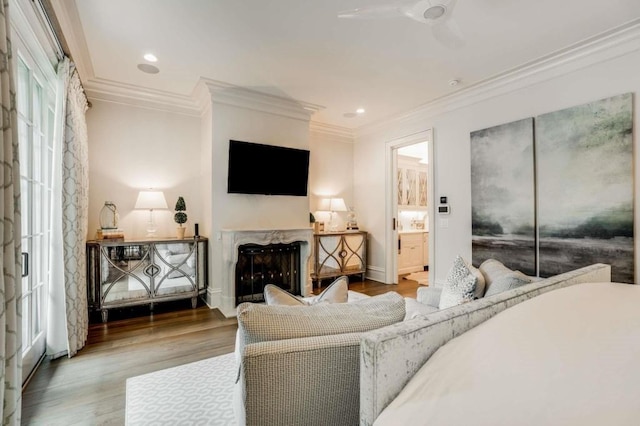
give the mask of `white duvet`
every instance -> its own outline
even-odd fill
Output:
[[[441,347],[411,380],[397,398],[382,412],[374,425],[517,425],[640,425],[640,286],[610,283],[593,283],[576,285],[544,294],[510,308]]]

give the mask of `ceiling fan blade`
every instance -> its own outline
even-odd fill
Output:
[[[450,18],[442,21],[431,27],[434,38],[444,46],[453,49],[457,49],[463,47],[465,43],[462,33],[455,21]]]
[[[366,7],[343,11],[338,13],[338,18],[353,19],[379,19],[401,17],[403,13],[399,5],[380,5],[378,6],[374,6]]]

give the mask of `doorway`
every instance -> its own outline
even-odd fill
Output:
[[[428,285],[430,273],[432,277],[435,252],[432,248],[435,236],[429,226],[430,218],[434,217],[433,205],[434,169],[432,162],[434,147],[431,129],[405,137],[387,143],[387,214],[389,226],[386,234],[387,260],[386,283],[398,283],[405,278],[416,281],[422,285]]]
[[[20,43],[16,43],[17,49],[17,86],[18,138],[20,154],[21,216],[23,269],[22,274],[22,370],[24,383],[40,361],[44,355],[46,342],[48,285],[50,277],[49,254],[51,231],[49,216],[52,188],[53,128],[55,113],[55,75],[47,75],[38,67],[35,59],[29,55]]]

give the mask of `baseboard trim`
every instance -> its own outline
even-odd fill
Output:
[[[382,268],[377,267],[368,265],[366,271],[365,275],[367,279],[387,284],[389,284],[385,282],[385,270]]]

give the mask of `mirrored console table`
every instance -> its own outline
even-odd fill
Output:
[[[190,298],[194,309],[197,304],[197,297],[206,293],[208,272],[207,267],[207,258],[208,242],[207,238],[178,239],[128,240],[120,241],[98,240],[87,242],[87,290],[90,309],[101,312],[103,322],[108,321],[108,309],[113,308],[148,304],[152,310],[155,302],[185,299]]]
[[[344,231],[336,232],[318,233],[314,234],[313,270],[311,274],[312,280],[319,284],[322,279],[333,278],[343,275],[352,275],[357,274],[361,275],[361,279],[365,281],[366,265],[367,239],[367,232],[363,231]]]

